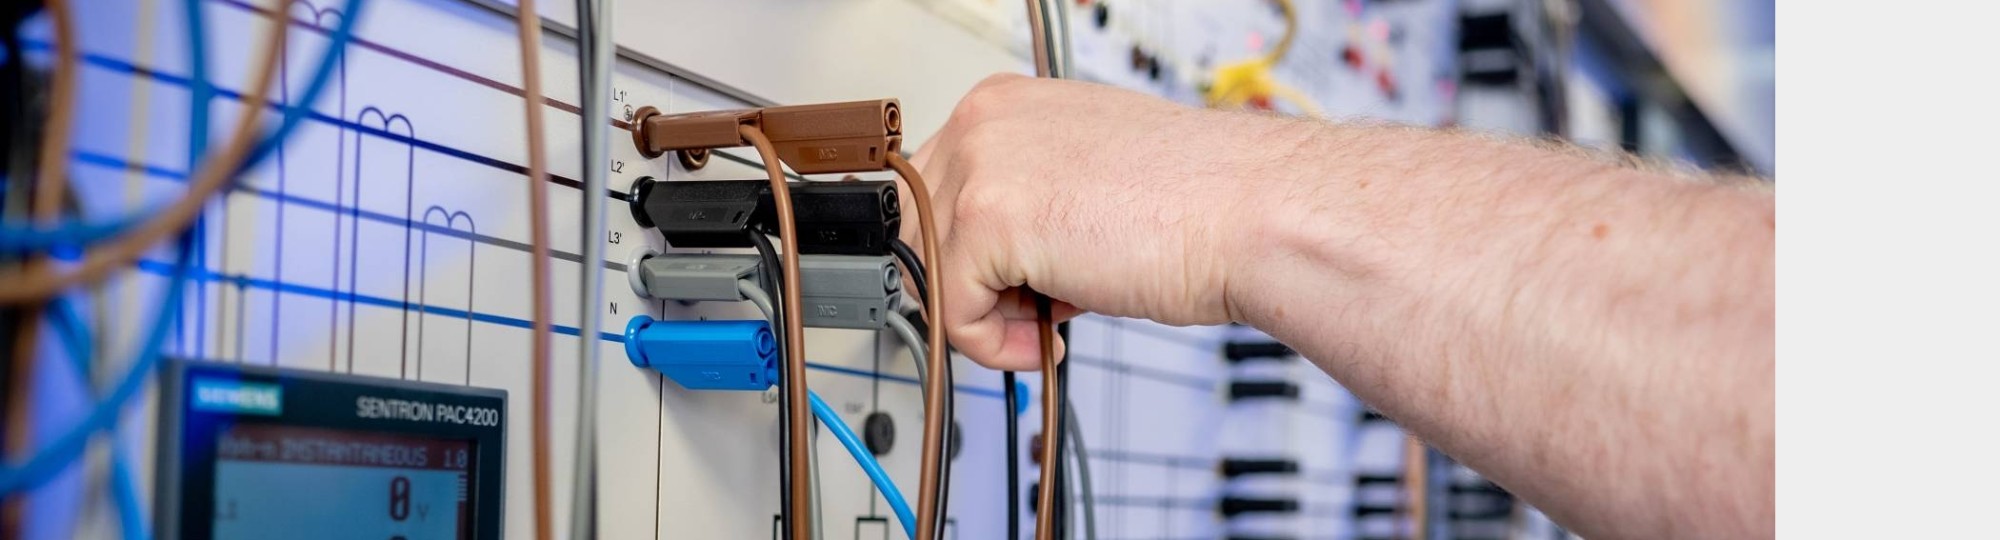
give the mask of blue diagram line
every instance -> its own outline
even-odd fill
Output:
[[[406,143],[431,152],[523,175],[527,172],[526,166],[472,152],[330,116],[315,110],[299,110],[302,118],[398,142]],[[147,77],[157,82],[187,88],[193,83],[185,77],[96,54],[87,53],[81,56],[86,64],[123,74]],[[548,172],[547,177],[550,182],[579,190],[583,187],[579,180]],[[246,97],[239,91],[216,85],[212,88],[215,94],[241,103]],[[622,201],[628,199],[625,193],[607,189],[606,195]],[[24,42],[24,48],[43,49],[49,46],[43,42]],[[264,106],[278,110],[288,110],[287,104],[267,102]]]
[[[265,190],[247,185],[239,185],[229,189],[233,193],[244,193],[287,205],[296,205],[340,215],[357,216],[375,222],[468,240],[522,252],[529,252],[529,246],[524,243],[424,223],[388,214],[345,207],[337,204]],[[138,168],[146,175],[178,182],[185,182],[185,173],[167,168],[132,162],[108,155],[80,151],[73,154],[78,163],[122,170]],[[581,264],[582,257],[575,253],[551,249],[551,256],[556,259]],[[627,269],[623,263],[604,261],[605,268],[622,272]]]
[[[405,302],[348,292],[343,292],[240,275],[231,275],[205,270],[190,270],[187,278],[192,281],[229,283],[233,285],[332,300],[345,301],[385,308],[400,309],[405,306]],[[524,319],[437,306],[413,305],[408,306],[417,312],[457,318],[521,329],[532,329],[532,322]],[[914,385],[919,383],[914,378],[817,363],[808,363],[808,368],[860,377],[866,377]],[[172,275],[172,264],[148,259],[139,261],[137,265],[141,271],[162,276]],[[1000,399],[1005,396],[1000,390],[964,385],[956,385],[956,391],[971,395]],[[556,333],[572,336],[581,336],[580,330],[574,326],[552,325]],[[623,333],[600,332],[597,337],[606,342],[623,343]]]

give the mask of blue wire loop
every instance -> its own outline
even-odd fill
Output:
[[[260,141],[234,173],[241,174],[254,168],[273,155],[306,117],[305,113],[327,90],[334,70],[353,36],[353,27],[361,17],[366,0],[347,0],[338,23],[330,35],[330,41],[316,66],[300,100],[283,106],[281,120]],[[0,225],[0,252],[16,253],[67,247],[84,247],[116,237],[145,222],[159,209],[147,209],[125,215],[89,221],[74,219],[48,225],[8,224]],[[215,92],[206,77],[205,27],[199,0],[188,0],[190,80],[190,153],[199,154],[205,151],[209,131],[208,102]],[[290,24],[290,13],[280,13],[275,16],[284,24]]]
[[[113,435],[111,486],[113,490],[121,530],[125,540],[144,540],[148,537],[147,524],[143,515],[144,508],[129,457],[116,444],[116,417],[109,428]],[[94,347],[86,331],[86,325],[67,298],[59,297],[50,303],[48,313],[54,330],[61,338],[70,366],[87,391],[91,390],[90,364],[95,354]]]
[[[72,427],[20,465],[0,468],[0,495],[39,487],[81,457],[91,436],[98,432],[108,430],[116,421],[124,405],[143,387],[148,375],[154,371],[162,354],[162,345],[179,311],[184,289],[182,285],[189,273],[192,262],[192,233],[183,233],[178,243],[172,278],[161,301],[152,326],[143,338],[141,352],[111,392],[98,401],[84,421]]]
[[[808,396],[813,413],[834,435],[848,451],[889,503],[909,538],[916,538],[914,513],[900,491],[873,455],[851,429],[817,393],[809,391]]]
[[[88,417],[18,464],[0,465],[0,495],[37,488],[82,457],[90,437],[113,427],[122,409],[141,388],[161,359],[163,344],[180,311],[185,283],[190,276],[196,236],[190,229],[177,238],[172,270],[158,311],[142,339],[138,354],[112,391],[94,405]],[[299,102],[284,106],[284,115],[277,127],[269,131],[234,174],[250,170],[281,146],[304,117],[302,111],[318,100],[329,85],[331,75],[353,34],[353,26],[360,18],[367,0],[347,0],[341,19]],[[67,222],[52,228],[0,227],[0,251],[16,251],[82,245],[101,240],[138,223],[145,212],[96,223]],[[197,88],[205,90],[205,31],[200,0],[187,0],[191,64]],[[191,133],[205,133],[208,121],[202,90],[191,93]],[[49,231],[75,231],[76,238],[62,238]],[[289,24],[289,14],[280,14],[281,23]],[[199,139],[193,142],[197,148],[204,146]]]

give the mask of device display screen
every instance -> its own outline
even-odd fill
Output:
[[[504,504],[505,392],[497,390],[372,377],[244,365],[178,360],[170,362],[162,409],[157,526],[168,537],[189,540],[240,540],[247,539],[500,540]]]
[[[219,435],[213,489],[215,495],[214,538],[220,540],[286,538],[301,539],[401,538],[407,540],[450,540],[470,538],[469,478],[475,456],[472,441],[437,439],[288,426],[243,424],[230,427]]]

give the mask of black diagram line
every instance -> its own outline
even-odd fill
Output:
[[[430,305],[427,299],[429,260],[429,234],[428,229],[420,238],[421,246],[418,266],[418,281],[417,304]],[[460,218],[464,219],[468,230],[477,231],[477,225],[471,216],[462,210],[449,212],[440,206],[432,205],[426,209],[422,220],[429,224],[433,215],[443,215],[446,227],[455,229]],[[475,312],[475,298],[472,294],[476,278],[476,243],[467,242],[468,258],[466,276],[467,289],[466,312]],[[426,317],[419,315],[417,331],[417,379],[422,379]],[[472,320],[466,319],[465,346],[466,377],[469,382],[472,344]],[[401,374],[402,378],[408,378],[407,361]],[[404,304],[409,304],[406,297]]]
[[[351,202],[347,209],[349,233],[348,280],[348,293],[358,292],[359,254],[360,237],[359,232],[362,186],[366,174],[363,169],[365,144],[357,133],[353,154],[353,182],[350,188]],[[371,104],[362,108],[355,116],[355,123],[365,126],[371,117],[381,120],[383,131],[392,133],[398,122],[404,127],[410,139],[415,139],[415,130],[412,122],[403,114],[389,114]],[[351,371],[354,360],[357,329],[357,305],[351,298],[347,303],[347,360]],[[409,221],[411,209],[408,198],[413,191],[415,149],[406,144],[405,190],[406,202],[404,219]],[[408,303],[409,228],[405,227],[404,290],[404,303]],[[402,371],[407,371],[407,351],[401,359]],[[404,309],[403,323],[407,328],[407,308]],[[401,342],[407,346],[407,334]]]
[[[276,202],[277,223],[273,254],[274,280],[283,283],[283,248],[285,244],[284,230],[286,211],[289,204],[281,197]],[[307,0],[297,0],[292,5],[302,6],[310,21],[303,21],[286,16],[296,24],[324,28],[330,15],[334,17],[334,24],[346,16],[340,9],[331,7],[322,8]],[[280,336],[282,326],[282,304],[280,295],[273,295],[271,307],[270,355],[272,366],[278,363]],[[350,55],[342,54],[336,66],[337,113],[341,118],[346,116],[347,90],[347,62]],[[282,101],[290,103],[289,82],[290,74],[288,52],[291,45],[291,33],[287,32],[281,47],[280,77],[279,81]],[[277,147],[278,168],[276,172],[278,180],[277,192],[282,196],[289,193],[286,159],[286,148],[290,144],[282,144]],[[344,126],[336,125],[335,182],[344,174],[345,134]],[[330,333],[328,370],[333,372],[335,359]],[[339,217],[336,213],[336,230]]]

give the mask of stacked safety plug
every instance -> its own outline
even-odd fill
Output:
[[[750,248],[756,255],[654,254],[631,261],[631,286],[644,297],[689,301],[752,301],[768,316],[766,321],[657,321],[642,315],[627,327],[627,353],[634,364],[657,370],[688,390],[755,390],[779,386],[783,492],[782,521],[786,539],[808,540],[818,532],[809,471],[814,470],[807,419],[815,417],[837,436],[893,505],[910,538],[935,538],[942,524],[952,412],[951,377],[942,326],[924,323],[925,337],[901,314],[903,274],[913,277],[925,315],[943,310],[934,268],[925,269],[922,260],[938,261],[927,185],[901,155],[901,109],[894,99],[666,115],[647,107],[634,113],[632,134],[640,153],[654,159],[675,151],[684,167],[700,168],[713,148],[755,147],[768,174],[764,181],[661,182],[644,178],[632,188],[632,212],[636,222],[657,230],[672,248]],[[922,470],[916,509],[912,511],[862,442],[806,385],[803,328],[808,326],[895,331],[913,349],[925,394]],[[896,171],[914,195],[923,237],[923,257],[900,241],[900,193],[895,182],[793,182],[786,179],[785,166],[802,175]]]

